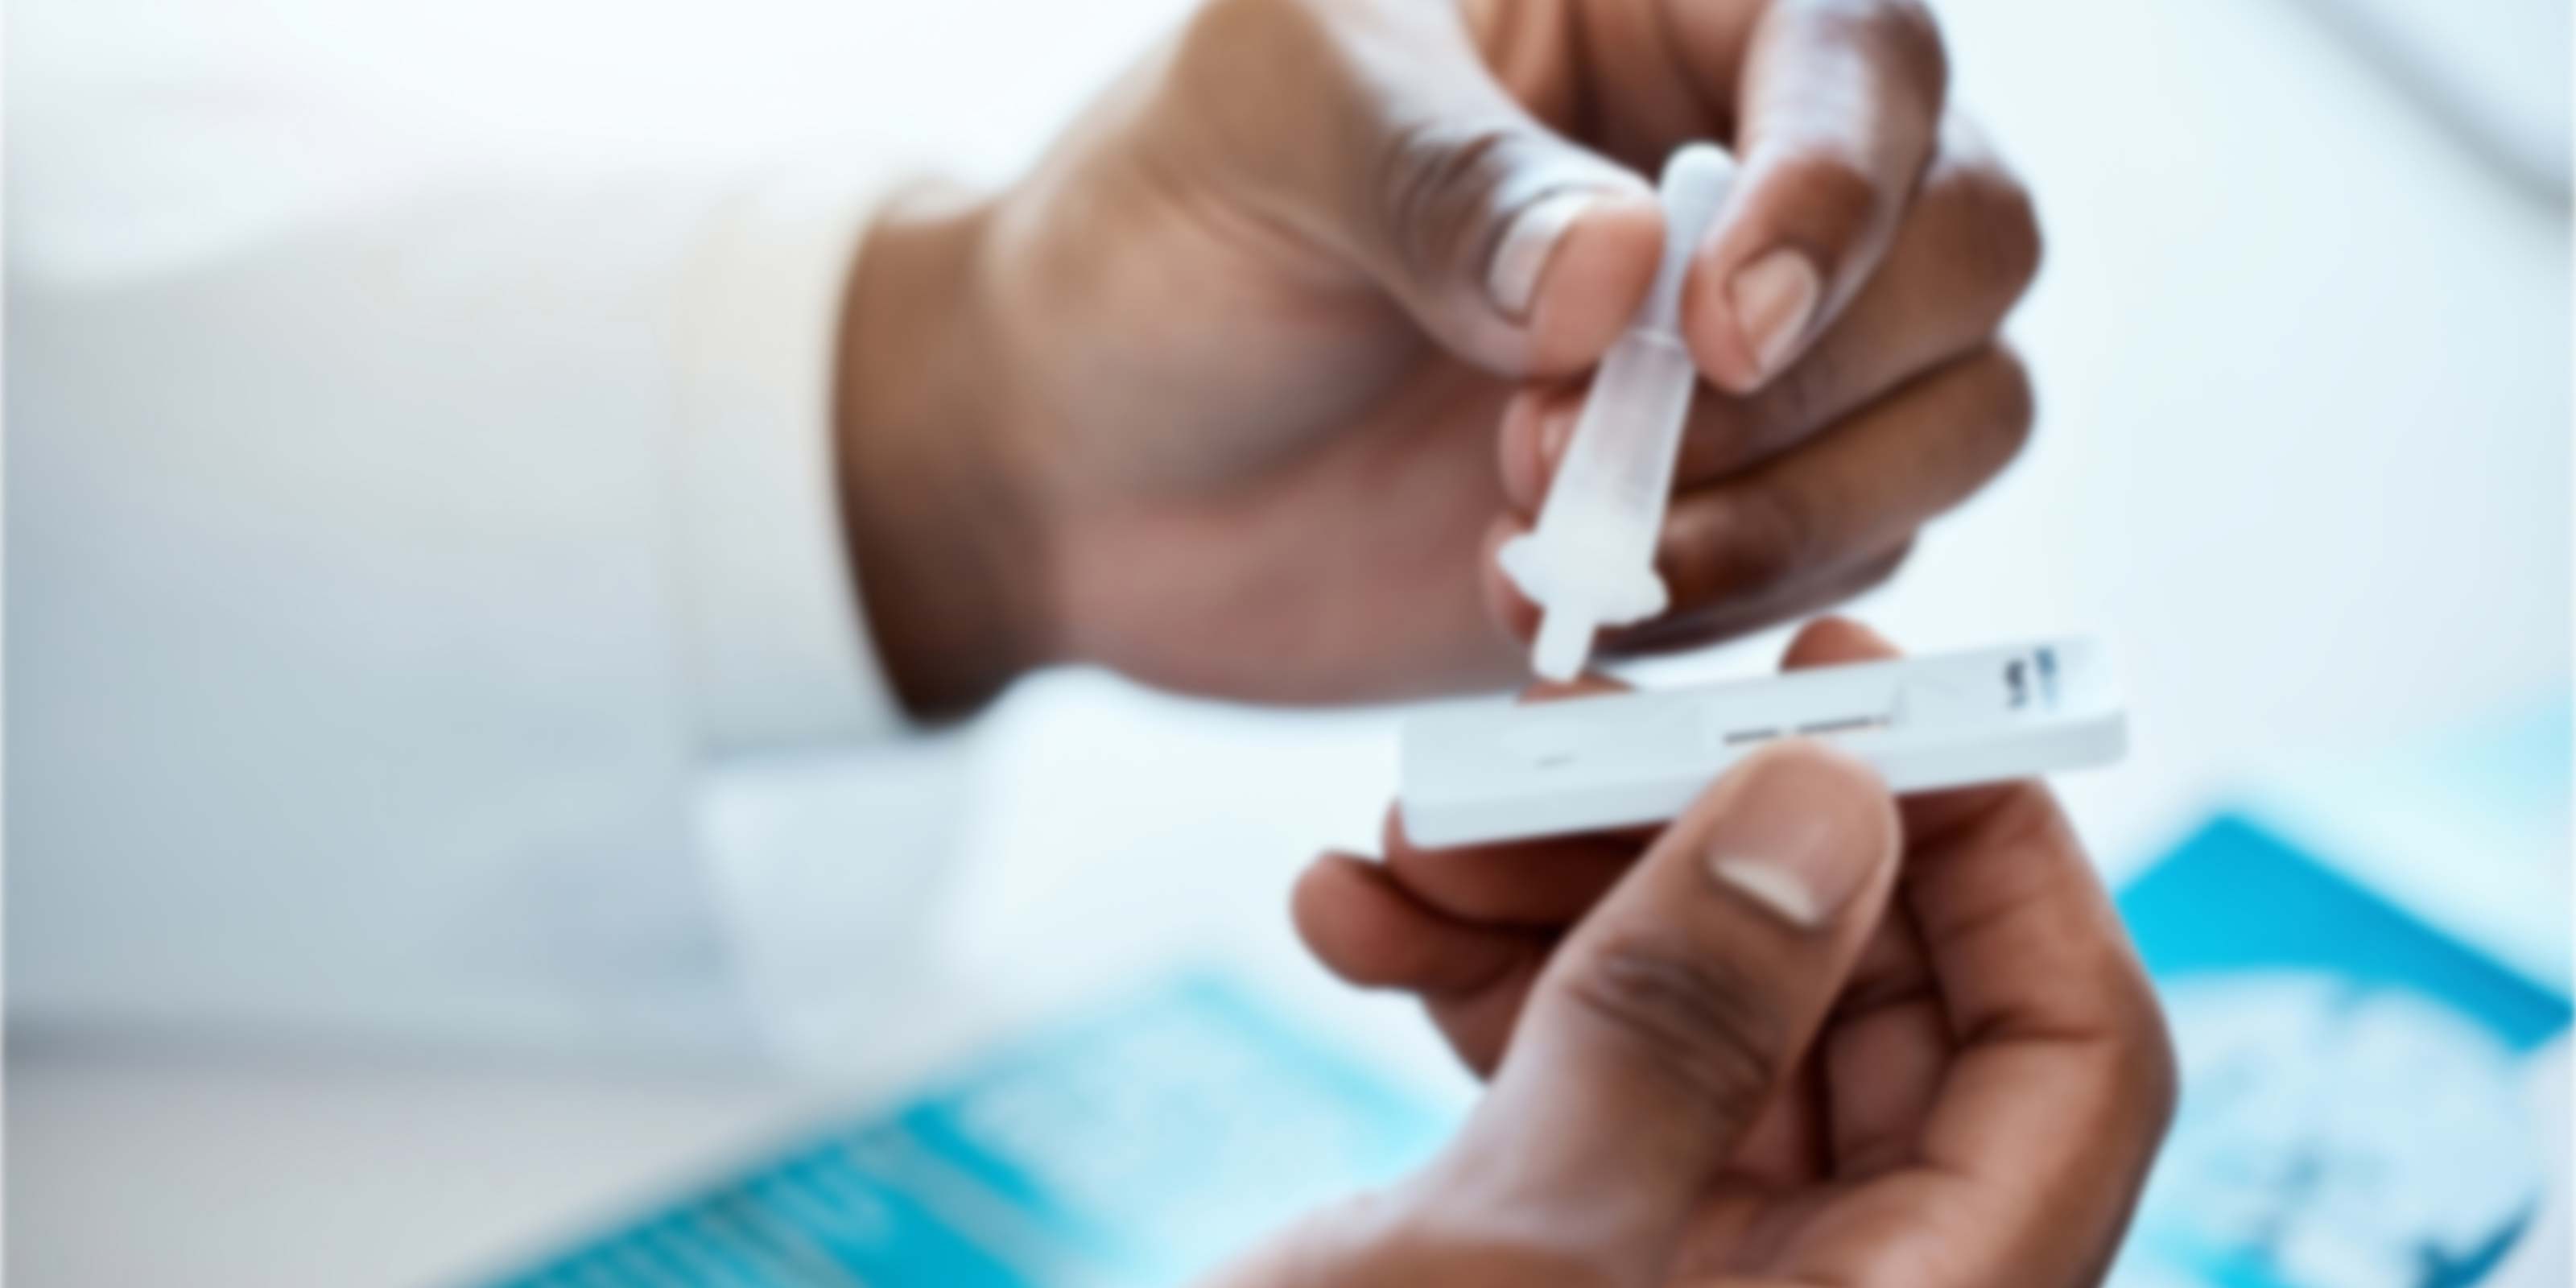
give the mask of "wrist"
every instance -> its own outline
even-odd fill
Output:
[[[1009,371],[995,347],[982,264],[991,204],[922,194],[889,206],[868,231],[851,277],[843,312],[834,432],[844,532],[867,622],[891,685],[914,717],[936,719],[965,715],[1045,657],[1043,559],[1026,474],[1013,461],[1002,427]]]

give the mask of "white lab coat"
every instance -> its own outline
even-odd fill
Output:
[[[60,93],[65,76],[19,78],[13,56],[7,291],[7,962],[11,1021],[22,1035],[62,1025],[149,1024],[643,1047],[724,1041],[745,1026],[688,786],[711,758],[892,733],[901,721],[872,660],[840,540],[826,435],[838,307],[868,207],[869,167],[516,165],[474,155],[414,154],[319,103],[181,80],[110,94]]]

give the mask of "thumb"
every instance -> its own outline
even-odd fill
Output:
[[[1384,122],[1383,162],[1365,176],[1357,207],[1366,223],[1356,231],[1373,275],[1447,351],[1498,374],[1517,377],[1564,376],[1590,367],[1614,341],[1648,291],[1662,246],[1664,219],[1651,189],[1636,176],[1566,141],[1508,101],[1435,109],[1407,105]]]
[[[1921,0],[1799,0],[1767,7],[1739,76],[1736,140],[1745,171],[1724,228],[1698,251],[1685,312],[1697,362],[1713,382],[1736,394],[1751,393],[1793,363],[1858,291],[1884,257],[1935,149],[1946,94],[1947,66],[1937,26]]]
[[[1559,1250],[1647,1280],[1661,1273],[1693,1207],[1797,1067],[1881,915],[1895,880],[1900,833],[1892,799],[1866,766],[1812,743],[1787,743],[1749,758],[1679,818],[1560,948],[1539,982],[1491,1090],[1442,1165],[1451,1200],[1472,1202],[1492,1228],[1544,1231]]]
[[[1250,0],[1232,7],[1262,18],[1262,58],[1321,65],[1295,82],[1303,108],[1269,115],[1270,164],[1294,176],[1295,221],[1344,252],[1448,352],[1498,374],[1520,377],[1574,374],[1597,361],[1645,297],[1662,253],[1663,218],[1647,179],[1561,135],[1533,116],[1490,72],[1457,5],[1327,5],[1304,0]]]

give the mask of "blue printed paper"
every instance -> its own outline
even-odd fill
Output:
[[[1223,981],[1193,977],[1031,1042],[882,1117],[866,1120],[524,1275],[501,1288],[624,1288],[629,1285],[826,1286],[922,1284],[969,1288],[1178,1282],[1258,1240],[1264,1233],[1329,1198],[1397,1176],[1428,1154],[1448,1128],[1444,1116],[1279,1020]]]
[[[2568,1000],[2429,927],[2260,824],[2232,814],[2213,821],[2133,884],[2119,902],[2165,1000],[2184,1066],[2183,1103],[2115,1283],[2123,1288],[2449,1288],[2476,1283],[2498,1262],[2529,1218],[2541,1187],[2543,1158],[2530,1125],[2520,1061],[2569,1025]]]

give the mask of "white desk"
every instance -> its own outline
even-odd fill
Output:
[[[2137,751],[2128,767],[2069,787],[2107,866],[2131,865],[2246,769],[2319,749],[2384,742],[2561,684],[2569,655],[2568,225],[2484,172],[2288,7],[2243,0],[1963,0],[1946,6],[1960,89],[2035,182],[2051,237],[2049,267],[2017,328],[2042,383],[2042,432],[1998,489],[1932,532],[1903,580],[1861,610],[1901,640],[1928,648],[2075,628],[2119,642],[2137,716]],[[1190,953],[1232,960],[1323,1021],[1456,1088],[1401,1004],[1336,992],[1296,955],[1282,909],[1288,878],[1320,842],[1367,844],[1393,775],[1390,713],[1263,717],[1140,695],[1096,676],[1061,675],[1024,686],[957,751],[968,787],[945,896],[921,928],[931,956],[912,975],[912,1012],[866,1016],[858,1072],[800,1085],[743,1073],[605,1072],[565,1063],[67,1043],[11,1052],[10,1277],[22,1284],[419,1284],[484,1269],[760,1144],[829,1104],[863,1098],[1031,1009]],[[1009,0],[829,20],[891,30],[860,55],[887,74],[878,92],[943,87],[956,67],[978,65],[1019,92],[926,141],[997,169],[1036,146],[1036,129],[1170,7],[1029,6],[1062,30],[969,58],[966,28]],[[725,56],[776,58],[777,102],[802,111],[852,80],[827,52],[740,49]],[[761,950],[773,988],[806,979],[831,944],[787,932]],[[855,1023],[816,995],[806,1039],[829,1056]],[[1674,668],[1753,670],[1776,639]],[[828,765],[787,798],[834,796]],[[830,926],[828,897],[800,901],[809,925]]]

